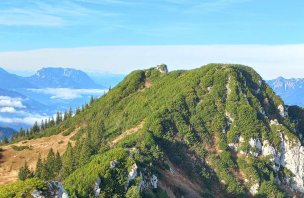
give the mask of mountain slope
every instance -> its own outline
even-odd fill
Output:
[[[25,88],[35,88],[37,87],[33,84],[32,84],[22,77],[12,74],[8,73],[8,72],[1,68],[0,69],[0,88],[7,89]]]
[[[97,85],[87,74],[79,70],[77,70],[69,68],[43,68],[36,72],[37,73],[32,76],[27,78],[27,81],[33,84],[37,85],[42,88],[74,88],[78,89],[97,88],[101,88],[101,86]]]
[[[9,138],[13,133],[17,133],[16,132],[14,129],[5,127],[0,127],[0,141],[5,137]]]
[[[267,82],[272,88],[276,93],[282,97],[286,104],[293,105],[298,105],[303,107],[304,105],[304,100],[302,96],[303,96],[304,92],[304,79],[296,78],[288,79],[282,78],[284,77],[279,77],[279,78],[272,80],[267,81]]]
[[[127,197],[137,196],[148,197],[245,197],[255,195],[263,197],[277,197],[303,195],[304,191],[303,181],[304,157],[304,149],[300,138],[303,126],[303,110],[297,107],[286,108],[283,102],[252,68],[239,65],[212,64],[189,71],[175,71],[167,73],[167,67],[163,65],[151,69],[134,71],[104,96],[95,101],[71,118],[55,128],[65,130],[71,128],[82,127],[75,136],[76,146],[68,148],[62,158],[62,170],[56,170],[58,174],[48,177],[47,181],[55,179],[61,180],[66,191],[64,193],[79,197],[98,196],[112,197],[114,196]],[[13,186],[2,187],[1,193]],[[37,187],[42,193],[50,193],[50,190],[42,190]],[[46,160],[46,168],[52,163]],[[50,134],[50,128],[43,133]]]

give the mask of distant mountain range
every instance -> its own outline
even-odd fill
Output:
[[[291,105],[296,105],[304,107],[304,79],[300,78],[294,78],[288,79],[281,77],[275,79],[267,81],[267,82],[278,95],[282,97],[286,104]]]
[[[101,85],[99,85],[92,80],[86,73],[82,71],[69,68],[43,68],[35,73],[32,77],[24,78],[30,83],[33,85],[41,87],[54,88],[66,88],[85,89],[95,88],[94,89],[106,88]]]
[[[0,127],[0,140],[4,138],[5,137],[9,138],[12,134],[16,132],[14,129],[6,127]]]
[[[86,89],[99,89],[106,88],[101,85],[99,85],[92,80],[86,73],[82,71],[69,68],[62,68],[56,67],[58,68],[43,68],[39,70],[33,75],[29,77],[23,77],[8,73],[8,72],[1,68],[0,69],[0,88],[9,89],[32,88],[63,88]]]
[[[70,68],[52,67],[47,67],[39,70],[32,76],[25,77],[10,73],[0,67],[0,127],[7,127],[17,129],[21,127],[28,128],[35,121],[39,122],[44,119],[53,115],[58,111],[64,111],[70,108],[70,107],[74,109],[81,106],[89,101],[91,96],[100,97],[109,87],[113,87],[123,79],[124,75],[111,74],[95,73],[90,76],[83,71]]]
[[[0,69],[0,88],[7,89],[25,88],[36,88],[38,87],[34,85],[27,81],[26,78],[9,73],[5,70],[1,68]]]

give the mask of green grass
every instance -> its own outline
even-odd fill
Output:
[[[32,149],[31,146],[19,146],[13,145],[10,147],[16,151],[30,150]]]

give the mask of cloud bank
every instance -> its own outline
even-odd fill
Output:
[[[44,116],[39,114],[33,114],[29,113],[24,117],[8,117],[1,115],[0,116],[0,122],[8,124],[25,124],[30,126],[34,124],[36,121],[39,122],[48,118],[49,118],[48,116]]]
[[[16,108],[25,108],[25,107],[22,103],[22,99],[20,98],[14,98],[6,96],[0,96],[0,107],[5,107],[9,108],[7,107]]]
[[[6,96],[0,96],[0,121],[1,123],[10,124],[23,124],[31,126],[33,124],[37,121],[40,121],[47,118],[47,116],[43,115],[37,113],[27,112],[26,106],[23,104],[23,100],[22,98],[18,98]]]
[[[252,67],[258,71],[264,78],[269,79],[280,76],[289,77],[304,77],[304,66],[303,68],[304,58],[303,54],[304,48],[304,44],[298,45],[213,45],[181,46],[110,46],[96,47],[56,49],[43,49],[26,51],[0,52],[0,65],[11,71],[33,71],[44,66],[54,66],[71,67],[83,70],[87,72],[97,72],[128,73],[135,69],[142,69],[164,63],[168,65],[170,70],[195,68],[210,63],[233,63],[244,64]]]
[[[100,96],[106,92],[106,90],[96,89],[79,89],[61,88],[48,88],[44,89],[31,89],[29,90],[38,93],[40,93],[48,95],[51,95],[51,99],[57,99],[70,100],[83,97],[85,95],[89,95]]]

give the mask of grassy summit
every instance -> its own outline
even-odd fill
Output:
[[[65,153],[61,156],[62,168],[53,174],[48,173],[53,169],[47,169],[52,162],[46,158],[41,166],[42,174],[35,174],[39,178],[47,181],[54,180],[61,180],[70,195],[80,197],[98,196],[103,197],[166,197],[171,196],[182,197],[242,197],[251,195],[283,197],[290,189],[285,181],[286,177],[292,177],[292,173],[282,165],[276,170],[276,164],[263,154],[258,145],[267,142],[279,151],[281,143],[281,134],[292,140],[298,141],[298,127],[302,126],[301,110],[296,107],[292,108],[292,115],[288,116],[283,101],[277,96],[254,70],[246,66],[221,64],[210,64],[197,69],[186,71],[175,71],[167,73],[167,69],[165,65],[155,68],[135,71],[128,75],[122,82],[99,99],[94,101],[82,111],[77,112],[76,116],[70,118],[59,125],[40,133],[39,136],[49,135],[65,131],[72,131],[76,128],[81,128],[73,138],[77,142],[73,148],[70,144]],[[295,120],[300,121],[298,126],[295,125]],[[3,187],[0,193],[9,187]]]

